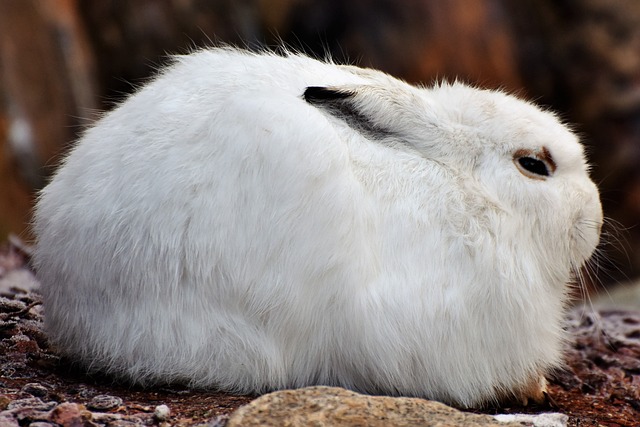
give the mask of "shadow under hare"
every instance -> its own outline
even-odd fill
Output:
[[[181,382],[193,386],[245,393],[318,384],[341,386],[362,392],[426,397],[463,406],[477,406],[505,398],[541,399],[547,371],[562,362],[562,323],[569,284],[598,244],[602,215],[598,191],[589,177],[582,147],[575,136],[552,114],[506,94],[456,83],[417,88],[377,71],[321,62],[297,54],[258,54],[221,47],[175,58],[174,64],[87,130],[39,197],[35,215],[37,248],[34,259],[44,296],[47,332],[59,351],[86,366],[140,384]]]

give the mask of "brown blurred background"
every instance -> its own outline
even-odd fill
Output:
[[[604,283],[640,276],[640,71],[640,0],[322,0],[0,0],[0,242],[11,232],[29,240],[28,222],[35,191],[43,186],[62,155],[86,125],[145,81],[170,53],[184,53],[194,48],[223,42],[248,47],[275,46],[281,42],[319,57],[330,54],[337,60],[378,68],[413,82],[429,83],[441,78],[457,78],[489,88],[505,88],[557,111],[575,126],[587,144],[594,177],[600,187],[606,215],[611,219],[605,230],[603,249],[610,261],[602,261],[598,273]]]

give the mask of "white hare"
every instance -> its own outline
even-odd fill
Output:
[[[37,240],[35,263],[43,288],[48,333],[59,351],[86,366],[141,384],[183,382],[193,386],[245,393],[317,384],[336,385],[364,392],[428,397],[463,406],[474,406],[508,397],[541,398],[547,371],[561,362],[563,308],[567,299],[567,284],[594,251],[599,239],[602,214],[597,188],[589,178],[582,147],[575,136],[550,113],[503,93],[476,89],[458,83],[420,89],[374,70],[324,63],[299,55],[254,54],[232,49],[211,49],[176,58],[174,64],[87,130],[40,196],[35,217]]]

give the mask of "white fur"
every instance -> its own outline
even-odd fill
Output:
[[[179,382],[237,392],[255,392],[314,384],[337,385],[365,392],[424,396],[466,406],[478,405],[525,386],[561,361],[563,306],[572,272],[590,257],[598,241],[602,216],[597,189],[589,178],[581,144],[553,115],[503,93],[476,89],[457,83],[419,89],[377,71],[328,64],[298,55],[253,54],[231,49],[212,49],[183,57],[88,130],[42,193],[34,217],[38,241],[35,261],[45,300],[47,330],[60,351],[92,369],[104,370],[137,383]],[[353,90],[352,106],[371,123],[389,131],[378,138],[356,129],[332,111],[305,101],[303,94],[309,85]],[[538,150],[546,146],[558,167],[549,179],[532,179],[519,171],[513,159],[519,149]]]

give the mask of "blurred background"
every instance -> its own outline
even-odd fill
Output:
[[[250,47],[287,45],[321,58],[329,54],[338,61],[381,69],[408,81],[429,84],[439,79],[458,79],[489,88],[502,88],[555,110],[579,132],[586,145],[608,219],[602,249],[605,254],[597,269],[598,281],[607,284],[640,277],[640,63],[640,0],[323,0],[0,0],[0,243],[11,233],[30,242],[28,225],[35,192],[44,185],[63,154],[86,126],[141,84],[173,53],[185,53],[194,48],[224,43]]]

